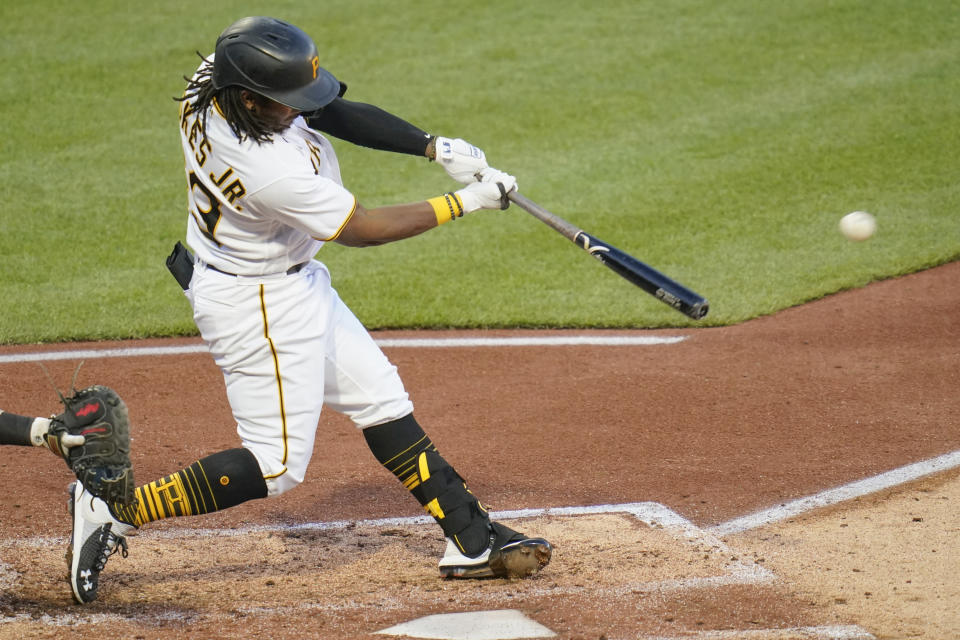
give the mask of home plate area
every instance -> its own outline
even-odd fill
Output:
[[[130,538],[130,557],[111,559],[101,579],[99,599],[94,609],[65,606],[38,619],[36,593],[64,592],[62,555],[52,552],[65,541],[50,538],[0,542],[0,557],[7,561],[6,605],[0,631],[28,632],[41,626],[130,625],[160,633],[171,624],[188,624],[192,629],[220,628],[222,637],[231,637],[227,629],[240,622],[250,631],[273,629],[273,637],[287,637],[281,630],[312,633],[298,637],[432,638],[454,640],[502,640],[526,638],[773,638],[781,640],[816,638],[871,639],[863,630],[796,613],[796,604],[758,557],[737,551],[656,502],[631,504],[496,512],[494,518],[530,535],[541,536],[555,543],[553,562],[538,575],[526,580],[441,580],[435,566],[445,543],[427,517],[215,529],[158,528]]]
[[[668,609],[662,605],[684,599],[683,594],[694,590],[717,589],[727,586],[762,585],[776,581],[774,576],[753,559],[741,558],[721,541],[657,502],[632,504],[505,512],[494,514],[498,519],[516,518],[529,520],[528,532],[562,542],[555,551],[556,566],[568,576],[548,576],[550,569],[539,577],[550,581],[523,592],[526,600],[548,591],[555,598],[567,595],[594,603],[590,608],[573,606],[565,631],[555,631],[517,608],[428,615],[375,632],[389,636],[459,640],[501,640],[530,638],[581,637],[576,630],[590,610],[614,619],[636,608],[638,627],[674,625],[644,624],[641,603],[662,602],[653,609]],[[754,619],[749,629],[705,629],[703,620],[673,635],[650,635],[637,628],[623,635],[615,631],[597,637],[669,640],[673,638],[731,639],[768,638],[772,640],[829,639],[867,640],[874,637],[857,626],[828,624],[793,627],[759,628]],[[678,617],[662,616],[666,623],[676,622]]]

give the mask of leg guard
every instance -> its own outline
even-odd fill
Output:
[[[421,452],[417,461],[417,473],[419,484],[411,488],[411,492],[440,525],[446,537],[453,541],[465,555],[474,555],[485,550],[489,543],[490,531],[490,523],[487,511],[475,496],[470,492],[462,478],[435,450]]]
[[[467,488],[462,478],[440,454],[411,414],[400,419],[365,429],[363,435],[378,461],[396,476],[443,529],[445,536],[456,544],[463,554],[472,555],[480,553],[488,546],[490,537],[490,522],[486,509]]]

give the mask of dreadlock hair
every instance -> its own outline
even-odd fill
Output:
[[[213,62],[198,52],[196,54],[205,62],[194,78],[184,77],[188,84],[183,96],[174,100],[187,102],[188,113],[199,112],[204,139],[206,135],[206,125],[209,109],[214,105],[225,118],[238,139],[248,138],[258,143],[269,142],[273,132],[258,116],[244,105],[241,93],[244,89],[238,86],[227,86],[218,90],[214,88],[212,80]],[[256,100],[260,101],[264,98],[252,91]]]

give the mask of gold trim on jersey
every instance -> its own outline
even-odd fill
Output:
[[[274,368],[279,398],[279,404],[282,430],[283,452],[281,463],[285,465],[288,455],[287,426],[282,379],[280,372],[279,361],[275,345],[269,334],[264,285],[260,283],[259,291],[263,322],[264,336],[270,348],[274,363]],[[283,471],[279,475],[286,472],[286,467]],[[275,476],[264,476],[267,477],[277,477]]]
[[[340,235],[357,210],[358,202],[354,195],[354,203],[352,208],[350,212],[343,222],[333,235],[325,239],[319,238],[317,239],[326,242],[333,241]]]

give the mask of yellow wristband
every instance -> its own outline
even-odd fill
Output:
[[[462,202],[459,197],[454,193],[450,193],[426,200],[433,208],[437,221],[438,226],[454,219],[462,216],[464,212]]]

